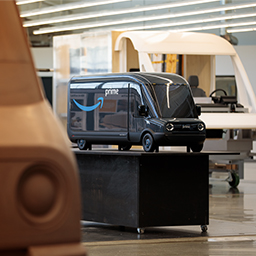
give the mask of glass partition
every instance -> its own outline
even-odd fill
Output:
[[[100,73],[107,73],[112,71],[112,51],[111,32],[106,32],[104,33],[86,33],[73,35],[57,36],[53,38],[53,66],[54,70],[53,77],[53,109],[56,115],[60,120],[62,124],[66,127],[67,119],[67,86],[70,78],[76,75],[82,75]]]

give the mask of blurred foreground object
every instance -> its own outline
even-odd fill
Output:
[[[44,255],[65,255],[80,256],[85,255],[85,251],[80,242],[80,195],[78,175],[76,163],[70,150],[66,135],[55,118],[48,103],[44,98],[32,59],[26,34],[23,28],[15,1],[0,1],[0,32],[1,36],[0,45],[0,115],[1,119],[0,136],[0,219],[1,223],[0,238],[0,255],[27,255],[31,256]]]

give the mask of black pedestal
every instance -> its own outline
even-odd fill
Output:
[[[207,225],[209,221],[209,188],[208,155],[197,153],[157,153],[106,151],[92,151],[80,152],[76,152],[80,175],[82,191],[83,219],[84,220],[106,223],[123,226],[139,228],[154,226],[193,225]]]

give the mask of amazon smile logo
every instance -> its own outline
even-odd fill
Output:
[[[102,108],[104,99],[102,98],[104,97],[100,97],[96,100],[99,102],[92,106],[84,106],[80,104],[75,100],[73,99],[74,102],[78,108],[84,111],[91,111],[96,109],[96,108],[100,106],[100,108]]]

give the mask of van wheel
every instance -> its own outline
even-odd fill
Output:
[[[86,144],[86,141],[83,139],[79,139],[78,141],[77,139],[77,144],[79,149],[82,150],[86,150],[88,148]]]
[[[203,144],[197,144],[195,145],[191,145],[190,148],[191,148],[193,152],[201,152],[201,151],[203,148]]]
[[[129,145],[118,145],[118,150],[121,151],[126,151],[131,150],[129,149],[133,146]]]
[[[155,149],[154,141],[153,140],[153,136],[152,138],[151,134],[147,133],[143,136],[142,141],[142,145],[145,152],[153,152]]]

